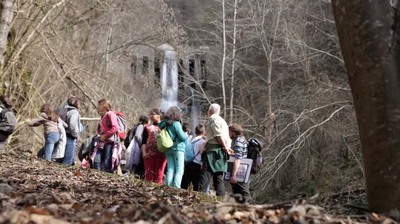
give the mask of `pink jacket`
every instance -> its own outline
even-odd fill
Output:
[[[103,134],[105,138],[108,141],[115,141],[115,136],[113,135],[117,134],[119,128],[117,119],[116,114],[112,111],[108,111],[101,119],[99,123],[98,130],[98,134]]]

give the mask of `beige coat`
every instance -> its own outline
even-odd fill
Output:
[[[39,116],[39,117],[33,119],[28,122],[28,125],[34,127],[39,126],[43,124],[45,133],[47,134],[53,132],[59,132],[58,125],[58,123],[53,121],[49,120],[46,113],[41,113]]]

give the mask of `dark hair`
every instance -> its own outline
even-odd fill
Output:
[[[186,132],[190,133],[191,131],[191,129],[188,123],[187,124],[186,122],[182,124],[182,128],[184,132]]]
[[[104,99],[100,99],[98,102],[98,104],[102,106],[106,106],[106,110],[109,111],[113,110],[112,109],[111,102],[109,100],[102,98]]]
[[[80,103],[81,102],[79,98],[74,96],[72,96],[68,98],[67,103],[70,107],[71,106],[78,108]]]
[[[242,126],[236,123],[232,123],[229,127],[229,130],[233,132],[237,135],[241,135],[243,134],[243,130]]]
[[[41,113],[45,113],[47,116],[49,121],[50,120],[56,122],[58,121],[59,117],[54,111],[51,106],[51,105],[46,103],[42,105],[40,111]]]
[[[182,116],[180,108],[176,106],[173,106],[168,109],[169,110],[165,113],[164,118],[165,119],[166,119],[168,124],[170,125],[175,121],[180,121],[181,123],[181,118]]]
[[[13,104],[12,106],[11,100],[8,96],[4,95],[1,95],[0,98],[0,102],[7,108],[12,108]]]
[[[151,115],[153,113],[161,116],[162,115],[162,111],[159,109],[155,108],[151,110],[150,113]]]
[[[143,124],[141,125],[146,124],[149,122],[149,117],[145,115],[141,115],[143,116],[140,116],[139,120],[139,124]]]
[[[195,133],[196,135],[200,135],[205,133],[205,125],[201,124],[200,124],[198,125],[197,125],[195,129]]]

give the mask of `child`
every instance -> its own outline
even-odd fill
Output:
[[[43,104],[40,110],[40,114],[37,118],[30,120],[28,120],[28,125],[32,127],[43,125],[44,127],[45,144],[44,149],[44,158],[48,161],[52,161],[52,156],[55,146],[58,142],[60,138],[60,134],[58,124],[59,120],[59,116],[55,113],[49,104]]]
[[[192,182],[194,191],[199,191],[199,183],[201,172],[202,163],[201,160],[201,153],[204,148],[204,145],[206,141],[205,136],[205,125],[201,124],[195,127],[195,131],[196,137],[191,140],[190,147],[186,150],[193,150],[193,152],[185,153],[185,157],[186,162],[183,176],[181,186],[182,189],[188,189],[188,187]]]

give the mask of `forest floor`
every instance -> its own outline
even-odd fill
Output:
[[[77,167],[68,167],[10,153],[2,153],[0,157],[0,224],[6,223],[19,224],[53,224],[76,223],[84,224],[95,223],[181,223],[322,223],[398,223],[389,217],[372,213],[354,216],[327,214],[323,209],[304,200],[297,200],[273,204],[254,205],[256,204],[244,205],[236,203],[231,200],[219,201],[218,198],[195,192],[176,189],[165,186],[160,186],[125,176],[112,175],[92,170],[87,170]]]

